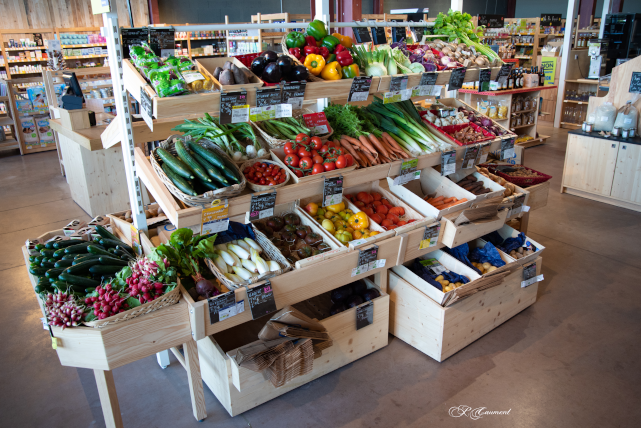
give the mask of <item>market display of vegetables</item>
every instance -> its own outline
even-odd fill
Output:
[[[492,173],[508,181],[523,187],[542,183],[551,179],[553,177],[546,174],[544,174],[522,165],[502,164],[487,163],[479,166],[481,168],[486,168],[488,173]]]
[[[407,268],[412,272],[431,285],[443,292],[447,292],[466,284],[471,280],[465,276],[448,270],[435,259],[415,259],[409,267]],[[437,265],[440,269],[436,270],[432,268]]]
[[[506,188],[505,189],[503,196],[508,197],[513,195],[516,196],[521,195],[521,193],[517,191],[516,187],[514,184],[507,181],[501,177],[495,175],[489,172],[488,168],[477,166],[477,169],[479,173],[487,177],[493,181]]]
[[[250,71],[244,67],[239,67],[230,61],[226,61],[222,67],[216,67],[213,73],[213,77],[217,79],[222,85],[246,84],[250,83],[251,75]]]
[[[272,242],[289,262],[293,264],[297,261],[326,252],[331,250],[331,247],[325,242],[320,234],[313,231],[310,226],[304,225],[301,222],[300,216],[294,213],[285,213],[279,216],[273,216],[262,221],[257,221],[253,223],[257,229],[264,233]]]
[[[283,149],[285,153],[285,157],[283,161],[297,177],[304,177],[349,167],[354,164],[354,159],[351,154],[347,153],[339,147],[339,143],[330,141],[324,142],[318,137],[310,137],[302,133],[297,136],[295,141],[286,143]]]
[[[368,301],[370,301],[380,296],[380,292],[374,288],[367,288],[367,284],[363,281],[359,280],[343,286],[334,290],[329,293],[332,304],[330,310],[330,314],[333,315],[357,306]]]
[[[437,103],[432,105],[423,118],[438,127],[443,127],[452,125],[469,124],[473,124],[477,127],[489,133],[494,136],[501,136],[510,133],[499,126],[490,119],[471,110],[460,107],[457,109],[446,107]],[[481,131],[474,129],[474,131],[481,134],[479,137],[487,138]]]
[[[355,213],[350,209],[346,208],[345,201],[340,203],[322,207],[315,203],[310,203],[306,205],[305,210],[326,230],[344,245],[355,239],[365,239],[380,233],[369,228],[369,218],[363,211]]]
[[[423,199],[435,208],[441,210],[449,208],[462,203],[467,202],[466,198],[459,199],[453,196],[452,197],[438,196],[432,196],[428,195]]]
[[[456,182],[456,184],[464,189],[475,195],[480,195],[489,193],[493,190],[485,187],[483,181],[479,180],[477,177],[471,174]]]
[[[405,217],[405,209],[402,207],[395,206],[387,199],[382,197],[381,193],[375,192],[358,192],[356,195],[344,194],[344,197],[349,200],[368,216],[370,220],[378,224],[385,230],[391,230],[415,221],[415,219],[410,219]]]
[[[296,139],[299,134],[304,134],[308,136],[312,134],[311,130],[305,126],[304,121],[299,118],[290,117],[286,118],[281,118],[256,122],[255,125],[257,126],[271,137],[279,139],[287,139],[292,140]]]
[[[265,51],[253,60],[250,66],[251,71],[258,76],[264,81],[270,84],[275,84],[281,81],[299,81],[308,79],[308,69],[302,65],[296,65],[288,55],[279,55],[275,52],[271,51]]]
[[[532,254],[538,251],[537,247],[528,240],[524,233],[520,233],[515,237],[509,237],[504,239],[496,230],[482,237],[482,239],[494,245],[494,246],[515,259],[519,259]]]

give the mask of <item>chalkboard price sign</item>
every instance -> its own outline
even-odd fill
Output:
[[[365,27],[353,27],[352,29],[357,43],[364,43],[371,42],[372,40],[369,30],[369,28]]]
[[[247,94],[244,90],[242,91],[229,92],[223,93],[221,91],[220,100],[220,123],[224,124],[233,123],[232,118],[234,107],[239,107],[247,105]]]
[[[276,311],[277,309],[275,302],[272,285],[268,279],[264,284],[253,288],[247,288],[247,296],[253,320]]]
[[[127,59],[130,58],[129,50],[131,46],[135,45],[139,45],[143,42],[147,43],[149,38],[149,32],[148,28],[144,27],[145,28],[121,28],[121,32],[123,53],[123,58]]]
[[[398,91],[403,90],[407,88],[408,78],[408,76],[404,75],[402,76],[392,76],[390,82],[390,86],[389,91]]]
[[[634,93],[641,93],[641,72],[632,72],[632,73],[629,92]]]
[[[467,146],[464,155],[462,165],[462,169],[468,169],[473,167],[479,151],[480,145],[474,145],[472,146]]]
[[[413,38],[416,44],[417,43],[421,43],[423,35],[428,34],[429,36],[429,30],[428,32],[427,27],[411,27],[410,30],[412,33]]]
[[[149,44],[151,48],[157,56],[167,56],[167,54],[172,55],[175,50],[175,30],[172,28],[149,28]]]
[[[366,250],[359,249],[359,256],[357,264],[357,267],[353,268],[351,275],[353,277],[364,273],[374,269],[380,268],[385,266],[386,259],[377,259],[378,253],[378,246],[374,245],[373,247]]]
[[[282,90],[282,103],[288,104],[292,104],[292,109],[297,110],[302,108],[302,104],[304,99],[306,87],[306,81],[294,81],[283,83]]]
[[[549,14],[541,14],[540,25],[543,26],[561,26],[562,24],[561,19],[562,21],[562,14],[551,14],[547,13]]]
[[[387,44],[387,41],[384,27],[373,27],[372,30],[372,35],[374,45]]]
[[[143,86],[140,89],[140,112],[144,120],[148,126],[151,131],[153,131],[153,122],[152,118],[153,110],[151,98],[147,93]]]
[[[515,153],[514,147],[514,143],[515,139],[513,138],[508,138],[510,139],[502,140],[501,143],[501,160],[510,159],[514,157]]]
[[[274,87],[260,88],[256,89],[256,107],[262,107],[280,104],[281,102],[281,89],[278,85]]]
[[[491,71],[490,67],[485,69],[480,69],[479,72],[479,91],[484,92],[489,90],[489,86],[491,78]]]
[[[465,76],[466,68],[462,67],[457,69],[452,70],[448,85],[448,90],[451,91],[461,89]]]
[[[372,324],[373,322],[373,313],[374,309],[372,300],[368,302],[357,307],[356,312],[356,329],[358,330]]]
[[[231,290],[230,292],[208,299],[208,304],[210,316],[210,324],[216,323],[236,314],[236,309],[235,292]]]
[[[272,216],[276,198],[278,192],[274,191],[273,192],[256,195],[257,194],[251,194],[250,207],[250,221],[261,219]]]
[[[366,101],[368,96],[372,80],[372,78],[368,76],[358,76],[354,78],[350,90],[348,98],[348,101]]]
[[[392,36],[393,34],[392,41],[395,42],[400,42],[405,39],[407,38],[406,33],[406,27],[392,27]]]
[[[496,80],[502,83],[507,79],[513,66],[513,64],[511,63],[507,63],[502,65],[500,69]]]
[[[484,14],[478,14],[478,26],[484,26],[487,28],[504,28],[504,18],[502,15]]]
[[[343,177],[339,175],[338,177],[324,178],[323,195],[323,207],[340,203],[342,201],[343,187]]]
[[[441,176],[445,176],[456,173],[456,151],[454,150],[445,152],[441,152]]]

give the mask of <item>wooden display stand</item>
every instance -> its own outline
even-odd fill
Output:
[[[569,132],[566,152],[561,193],[567,193],[641,212],[641,192],[639,187],[641,166],[641,139],[638,135],[634,138],[625,139],[613,137],[605,139],[596,132],[589,134],[579,130]],[[617,109],[624,105],[633,95],[629,93],[630,81],[633,71],[641,70],[641,57],[637,57],[613,69],[610,90],[605,97],[590,97],[587,112],[588,117],[594,114],[598,106],[607,101],[611,102]],[[641,107],[641,100],[634,103],[638,111]],[[635,126],[637,130],[641,129],[641,118]]]

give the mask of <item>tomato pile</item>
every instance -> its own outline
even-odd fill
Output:
[[[343,195],[348,199],[369,217],[373,221],[380,225],[384,230],[391,230],[415,221],[415,219],[404,219],[405,211],[403,207],[396,207],[390,203],[388,199],[382,197],[381,193],[373,192],[358,192],[355,196],[350,194]]]
[[[274,164],[263,162],[257,162],[252,165],[245,168],[243,173],[248,181],[255,184],[260,185],[273,186],[279,184],[284,183],[287,177],[287,171],[283,168],[281,168]]]
[[[313,175],[348,167],[354,165],[354,160],[351,154],[343,154],[338,143],[329,141],[325,143],[318,137],[310,137],[302,133],[297,136],[295,141],[285,144],[284,149],[286,155],[284,161],[287,166],[299,177]]]

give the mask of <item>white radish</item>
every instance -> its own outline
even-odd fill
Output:
[[[225,243],[221,244],[215,244],[216,249],[220,251],[227,251],[227,244],[223,244]]]
[[[248,245],[256,250],[259,254],[262,253],[263,250],[261,246],[252,239],[248,237],[246,238],[244,238],[244,240]]]
[[[273,261],[267,261],[268,266],[270,271],[272,271],[272,272],[280,270],[281,268],[277,262]]]
[[[239,240],[238,242],[237,240],[237,245],[244,249],[245,250],[249,253],[250,252],[252,247],[250,247],[250,245],[243,240]]]
[[[250,253],[238,245],[230,244],[229,243],[228,248],[229,250],[236,254],[239,258],[244,259],[249,259],[250,257]]]
[[[214,263],[219,270],[223,273],[227,273],[228,271],[228,266],[221,255],[217,252],[218,256],[213,259]]]
[[[240,263],[237,264],[236,260],[232,257],[231,253],[224,251],[220,250],[219,253],[226,264],[230,266],[240,265]]]
[[[242,259],[241,261],[244,268],[251,272],[257,273],[259,271],[258,270],[255,264],[250,260]]]
[[[250,280],[252,278],[252,274],[247,270],[241,267],[234,266],[233,268],[236,275],[237,275],[246,281]]]

